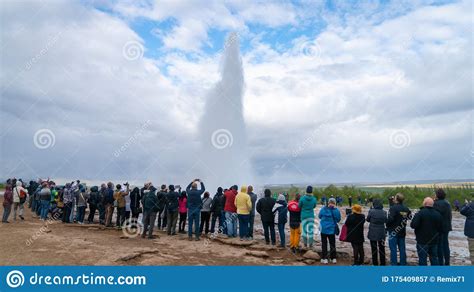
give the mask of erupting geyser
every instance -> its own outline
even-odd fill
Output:
[[[203,115],[199,125],[201,144],[201,159],[204,165],[200,170],[203,179],[207,184],[211,194],[218,186],[227,187],[233,184],[251,184],[250,163],[246,150],[247,140],[242,102],[244,87],[244,80],[242,62],[240,55],[238,34],[231,33],[226,42],[221,67],[221,79],[211,91],[207,98]]]

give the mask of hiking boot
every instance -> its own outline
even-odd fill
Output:
[[[188,237],[189,242],[190,241],[193,241],[193,238],[192,237]]]
[[[23,216],[19,216],[21,220],[25,220],[25,218]]]
[[[195,241],[200,241],[200,239],[201,238],[197,237],[196,236]]]

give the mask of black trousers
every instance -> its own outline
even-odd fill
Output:
[[[97,205],[93,204],[89,204],[89,210],[88,221],[89,223],[93,223],[94,221],[94,219],[95,215],[97,209],[98,211]]]
[[[200,230],[201,234],[204,229],[206,235],[207,234],[209,233],[210,212],[208,211],[202,211],[201,214]]]
[[[187,217],[187,213],[186,212],[184,213],[179,213],[179,232],[184,232],[185,230],[186,221]]]
[[[385,255],[385,240],[381,241],[374,241],[370,241],[372,257],[372,262],[375,266],[379,265],[379,257],[380,259],[380,265],[383,266],[386,264]]]
[[[354,260],[354,265],[363,265],[364,263],[364,253],[363,242],[361,243],[357,243],[351,242],[352,248],[353,248]]]
[[[336,257],[336,250],[335,235],[333,234],[322,234],[321,232],[322,252],[322,257],[323,259],[327,259],[328,251],[328,242],[329,240],[330,252],[330,257],[331,259],[335,259]]]
[[[159,212],[157,216],[158,216],[158,230],[166,228],[167,224],[167,211],[168,210],[164,209],[163,210]]]
[[[275,224],[272,222],[262,222],[263,227],[264,231],[264,235],[266,243],[269,244],[270,242],[270,237],[271,239],[272,246],[276,244],[275,233]]]

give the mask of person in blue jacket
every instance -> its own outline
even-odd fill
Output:
[[[199,224],[200,222],[200,215],[202,207],[202,201],[201,196],[205,191],[205,187],[202,181],[196,179],[187,186],[186,190],[188,198],[187,197],[188,219],[188,238],[191,242],[193,233],[193,224],[195,228],[194,232],[196,241],[200,240]],[[197,188],[198,181],[200,184],[200,189]]]
[[[302,236],[304,245],[306,247],[312,248],[314,239],[314,209],[317,203],[316,200],[312,194],[313,190],[312,186],[308,186],[306,190],[306,194],[301,198],[298,205],[301,210]]]
[[[322,256],[321,263],[328,264],[328,250],[327,245],[329,240],[330,250],[330,258],[333,264],[337,263],[336,256],[336,248],[335,239],[336,235],[337,223],[341,220],[341,216],[340,212],[336,206],[336,201],[333,197],[328,200],[328,206],[324,206],[320,211],[318,216],[320,220],[321,235],[322,249]]]

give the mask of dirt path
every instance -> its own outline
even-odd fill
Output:
[[[188,241],[187,235],[181,234],[174,236],[167,236],[162,230],[154,233],[158,236],[153,239],[143,239],[138,236],[134,238],[126,237],[122,231],[111,228],[105,228],[97,224],[86,225],[66,224],[56,221],[49,221],[43,222],[33,217],[29,209],[25,209],[25,221],[13,222],[12,217],[9,224],[0,224],[0,265],[7,265],[308,265],[320,265],[319,261],[310,260],[303,258],[302,254],[294,255],[287,249],[277,249],[264,244],[261,228],[256,219],[256,240],[252,243],[242,242],[237,239],[231,240],[222,238],[212,239],[203,237],[200,241]],[[470,263],[466,260],[467,244],[460,231],[461,217],[455,217],[455,229],[451,240],[453,264],[461,265]],[[350,244],[338,242],[338,265],[351,265],[351,255]],[[407,241],[408,260],[410,264],[416,264],[417,258],[413,246],[413,234],[409,233]],[[366,263],[369,263],[370,251],[366,243]],[[320,243],[316,240],[316,250],[320,252]]]

